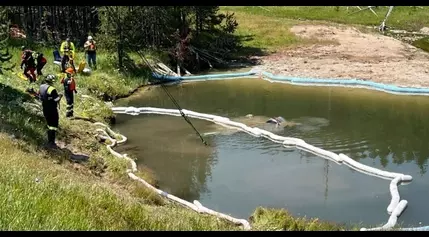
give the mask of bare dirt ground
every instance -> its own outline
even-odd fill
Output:
[[[364,33],[353,27],[339,26],[315,25],[298,25],[291,28],[291,31],[300,37],[316,39],[322,41],[330,41],[336,43],[326,44],[318,44],[310,46],[302,46],[287,50],[283,50],[268,56],[262,57],[261,68],[275,74],[289,76],[321,78],[343,78],[348,79],[353,78],[373,81],[388,84],[393,84],[398,86],[415,87],[429,87],[429,54],[415,47],[390,37],[375,33]]]

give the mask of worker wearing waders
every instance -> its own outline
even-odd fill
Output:
[[[73,75],[72,77],[73,73],[74,72],[72,68],[68,68],[66,71],[66,77],[62,78],[61,82],[64,86],[64,93],[66,100],[67,104],[66,113],[66,117],[71,118],[69,117],[73,117],[74,95],[74,93],[77,93],[75,79],[74,81]]]
[[[30,83],[37,81],[35,80],[37,79],[35,74],[36,66],[35,60],[33,56],[33,52],[30,50],[24,50],[26,48],[23,48],[23,55],[22,53],[21,60],[21,64],[20,66],[23,71],[23,74],[26,76]]]
[[[65,72],[67,63],[70,63],[73,68],[74,72],[75,70],[74,63],[73,61],[75,53],[75,47],[73,43],[73,42],[70,41],[70,38],[67,38],[66,41],[63,42],[60,47],[60,51],[62,55],[61,66],[62,72]]]
[[[40,87],[39,94],[39,98],[42,102],[43,114],[46,120],[48,129],[47,133],[48,139],[48,147],[56,147],[55,138],[59,123],[59,116],[57,107],[62,97],[62,95],[58,93],[54,86],[52,85],[55,77],[54,75],[47,75],[47,76],[44,82]]]

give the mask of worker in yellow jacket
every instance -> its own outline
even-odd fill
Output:
[[[65,72],[67,67],[67,63],[70,63],[74,71],[76,72],[76,71],[73,60],[75,55],[75,47],[73,43],[73,42],[70,41],[70,38],[67,38],[66,41],[63,42],[60,47],[60,51],[62,55],[61,66],[62,72]]]

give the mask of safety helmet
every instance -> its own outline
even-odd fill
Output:
[[[70,38],[68,36],[66,39],[67,42],[70,42]]]
[[[71,68],[67,68],[66,71],[67,74],[73,74],[74,72],[75,71]]]
[[[55,77],[55,75],[50,74],[46,76],[45,81],[49,83],[52,83],[54,81]]]
[[[21,46],[21,50],[24,51],[26,47],[25,46]]]
[[[94,38],[92,36],[88,36],[88,40],[92,40]]]

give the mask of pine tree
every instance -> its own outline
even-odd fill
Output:
[[[1,6],[0,9],[0,74],[4,74],[3,73],[2,69],[6,70],[10,70],[14,67],[13,66],[7,67],[5,67],[5,63],[6,64],[11,60],[12,56],[9,52],[8,48],[9,32],[9,22],[7,18],[7,11],[6,7]]]

